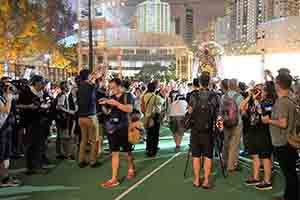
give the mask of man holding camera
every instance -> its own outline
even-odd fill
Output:
[[[219,107],[219,99],[217,95],[213,92],[209,91],[210,77],[208,73],[203,73],[200,77],[200,84],[201,86],[199,90],[192,93],[190,97],[188,112],[191,114],[191,136],[190,141],[193,160],[194,179],[193,186],[196,187],[201,187],[204,189],[209,189],[212,187],[209,181],[209,177],[211,173],[213,160],[213,147],[214,141],[213,134],[215,126],[215,122],[217,118],[217,114]],[[201,161],[205,162],[204,163],[204,180],[203,183],[200,179],[200,175]]]
[[[15,117],[11,111],[12,110],[13,92],[13,87],[9,80],[10,79],[2,79],[3,82],[0,83],[0,91],[1,89],[0,96],[0,188],[3,187],[15,187],[20,185],[20,181],[17,180],[9,176],[8,171],[12,147],[12,136],[13,126],[12,128],[15,118]]]
[[[22,109],[24,113],[24,123],[26,126],[25,145],[26,157],[27,175],[41,174],[45,174],[49,171],[43,168],[43,151],[45,144],[45,132],[48,127],[48,122],[46,116],[50,107],[50,103],[44,101],[44,95],[43,91],[45,86],[45,81],[43,77],[38,75],[35,75],[30,79],[31,85],[27,87],[20,95],[18,108]]]
[[[125,93],[122,87],[122,81],[117,78],[111,80],[109,84],[112,95],[111,99],[103,99],[98,102],[107,107],[111,110],[108,118],[105,123],[106,129],[108,133],[108,137],[110,149],[112,153],[112,178],[101,185],[105,188],[110,188],[118,186],[120,184],[118,178],[118,172],[120,159],[119,154],[121,148],[127,153],[128,167],[128,171],[127,180],[134,178],[135,174],[133,159],[132,152],[131,154],[132,148],[128,141],[128,130],[129,120],[128,116],[133,110],[134,101],[132,95]]]

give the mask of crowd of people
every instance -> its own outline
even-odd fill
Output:
[[[298,111],[300,100],[300,86],[293,78],[287,69],[280,70],[275,78],[267,70],[265,81],[249,87],[235,79],[226,79],[218,81],[213,81],[208,73],[203,73],[191,83],[170,81],[169,83],[162,83],[154,80],[149,83],[145,83],[114,78],[108,81],[100,77],[99,73],[85,69],[73,80],[60,82],[59,85],[52,84],[39,75],[33,75],[29,81],[24,80],[14,81],[7,77],[2,77],[0,84],[0,187],[9,187],[18,186],[22,183],[8,174],[9,162],[13,158],[25,156],[27,170],[26,174],[31,175],[48,173],[47,165],[51,163],[48,157],[48,138],[54,123],[57,129],[56,146],[56,159],[62,159],[77,160],[80,168],[90,167],[95,168],[102,165],[97,159],[102,153],[104,136],[108,139],[111,158],[112,173],[111,179],[102,183],[102,187],[107,188],[117,187],[120,183],[119,179],[120,151],[125,152],[128,163],[128,169],[127,180],[133,179],[136,174],[133,155],[134,145],[128,140],[129,126],[133,119],[143,121],[143,128],[136,128],[141,135],[145,131],[146,156],[155,157],[159,151],[160,126],[167,121],[174,138],[175,152],[181,152],[183,135],[190,129],[190,151],[192,158],[194,177],[193,186],[211,190],[213,186],[209,178],[212,172],[216,138],[221,138],[221,143],[218,150],[226,171],[230,175],[240,170],[239,157],[242,142],[245,150],[253,161],[252,174],[244,183],[249,186],[254,186],[259,190],[272,190],[272,168],[274,160],[278,161],[286,182],[284,197],[277,197],[278,200],[297,200],[299,196],[299,181],[296,169],[296,163],[299,158],[297,148],[290,144],[290,134],[298,134]],[[263,177],[260,176],[260,169],[262,163],[264,171]],[[202,181],[200,173],[203,165],[204,178]],[[89,156],[85,153],[89,146]]]

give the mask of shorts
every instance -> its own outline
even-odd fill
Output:
[[[262,131],[259,129],[250,129],[250,132],[247,132],[248,136],[247,137],[247,149],[249,154],[252,155],[258,155],[260,159],[271,159],[273,148],[270,133],[267,131]]]
[[[114,152],[118,152],[122,149],[125,152],[131,152],[132,150],[132,145],[129,143],[128,138],[128,128],[126,127],[119,130],[112,134],[108,134],[108,139],[109,143],[110,151]]]
[[[213,157],[213,148],[214,150],[213,136],[209,133],[200,133],[192,130],[192,132],[190,140],[192,156],[193,157],[199,158],[200,157],[206,157],[210,159],[214,158]]]
[[[170,121],[169,125],[170,129],[174,135],[175,134],[181,136],[183,136],[185,131],[184,124],[184,116],[181,116],[177,117],[170,117]]]

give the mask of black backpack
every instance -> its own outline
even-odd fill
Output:
[[[191,127],[193,130],[200,131],[206,133],[212,130],[213,126],[213,122],[215,117],[215,106],[213,101],[214,93],[210,91],[198,91],[200,92],[196,92],[191,95],[191,102],[193,107],[193,111],[191,115],[191,118],[192,122]]]

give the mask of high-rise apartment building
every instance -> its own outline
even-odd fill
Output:
[[[224,0],[225,15],[227,16],[231,16],[232,12],[233,12],[233,8],[234,2],[236,0]]]
[[[192,44],[194,37],[194,14],[193,14],[194,12],[192,8],[188,7],[186,8],[185,17],[185,33],[184,38],[187,43],[188,44]]]
[[[222,45],[226,45],[231,42],[230,41],[231,29],[230,16],[228,15],[223,17],[219,17],[216,19],[215,28],[215,41],[220,44]]]
[[[233,7],[233,11],[231,17],[231,21],[233,40],[238,42],[242,42],[253,43],[256,41],[257,33],[256,35],[257,26],[262,23],[266,21],[265,12],[265,0],[235,0]]]
[[[141,32],[172,32],[171,17],[171,13],[169,4],[165,2],[161,2],[160,0],[146,0],[145,2],[141,3],[137,6],[138,31]]]
[[[279,17],[295,16],[299,16],[300,5],[300,1],[298,0],[274,0],[274,17],[280,18]]]

